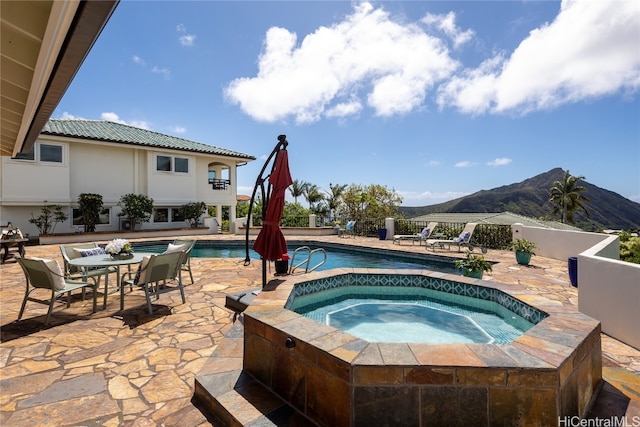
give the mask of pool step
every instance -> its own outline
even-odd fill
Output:
[[[293,408],[242,370],[244,330],[242,323],[239,319],[232,328],[218,344],[217,349],[195,379],[195,390],[193,399],[199,408],[211,418],[214,425],[225,426],[234,426],[257,425],[261,427],[278,426],[317,426],[302,414]]]

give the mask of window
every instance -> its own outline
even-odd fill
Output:
[[[157,167],[156,167],[158,171],[171,171],[171,158],[167,156],[163,156],[159,155],[157,157]]]
[[[188,159],[184,158],[180,158],[176,157],[175,160],[175,172],[183,173],[187,173],[189,172],[188,167]]]
[[[43,144],[39,144],[40,152],[40,162],[49,162],[62,163],[62,146],[58,145]]]
[[[110,224],[110,208],[103,208],[100,213],[96,225],[106,225]],[[72,224],[75,226],[83,226],[84,224],[80,209],[76,208],[72,208]]]
[[[32,161],[54,163],[63,163],[63,146],[61,145],[44,143],[36,143],[28,153],[20,153],[13,157],[14,160]]]
[[[179,208],[175,208],[171,210],[172,216],[172,222],[182,222],[185,220],[183,215],[181,215],[180,210]]]
[[[166,172],[185,173],[189,173],[189,159],[187,158],[174,157],[162,155],[156,155],[156,170]]]
[[[167,223],[169,220],[169,209],[167,208],[156,208],[158,209],[154,209],[153,217],[153,221],[157,223]]]

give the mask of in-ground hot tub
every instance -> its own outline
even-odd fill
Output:
[[[374,270],[343,269],[289,278],[274,291],[263,291],[245,313],[244,370],[315,423],[325,426],[350,425],[513,425],[556,425],[559,416],[583,415],[601,379],[601,357],[600,326],[598,322],[577,312],[554,312],[554,306],[537,307],[522,288],[427,271],[381,272]],[[370,342],[291,311],[297,297],[320,299],[339,288],[350,287],[361,290],[368,286],[414,288],[418,293],[422,289],[447,293],[455,300],[461,296],[476,300],[478,305],[497,304],[534,325],[507,344],[451,343],[447,344]]]

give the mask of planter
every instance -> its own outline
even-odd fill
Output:
[[[276,260],[275,263],[275,268],[276,274],[280,275],[284,275],[288,274],[288,260]]]
[[[466,277],[474,278],[478,279],[482,279],[483,275],[483,271],[481,270],[471,270],[464,268],[463,269],[463,275]]]
[[[529,265],[531,258],[532,254],[529,252],[516,251],[516,260],[518,264],[523,265]]]
[[[386,240],[387,233],[387,229],[385,228],[382,228],[378,229],[378,234],[379,240]]]
[[[569,257],[568,260],[568,271],[570,279],[571,285],[575,287],[578,287],[578,281],[577,274],[578,276],[577,261],[577,257]]]
[[[131,253],[121,253],[117,254],[110,254],[111,259],[116,260],[124,260],[131,259],[135,256]]]

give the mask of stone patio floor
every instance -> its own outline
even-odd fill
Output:
[[[0,426],[214,426],[206,413],[193,404],[194,378],[207,362],[224,335],[233,326],[233,313],[224,307],[226,294],[261,286],[261,262],[255,261],[244,267],[244,259],[191,258],[194,284],[186,278],[186,304],[182,304],[178,292],[164,294],[154,303],[154,315],[147,315],[143,293],[137,292],[125,296],[125,310],[119,311],[119,294],[110,294],[106,310],[91,313],[91,300],[82,301],[78,294],[69,309],[62,303],[56,305],[49,328],[43,326],[46,306],[30,302],[21,321],[16,321],[24,294],[24,276],[18,264],[11,260],[0,267]],[[604,385],[589,415],[590,419],[627,415],[627,421],[640,420],[640,351],[603,334],[602,339]],[[517,266],[513,252],[490,250],[485,257],[498,263],[486,280],[515,284],[538,291],[561,304],[577,305],[578,290],[569,284],[566,262],[534,256],[529,267]],[[408,242],[401,245],[366,237],[345,238],[300,236],[299,239],[346,244],[425,253],[425,247]],[[27,246],[27,256],[62,259],[58,245]],[[245,241],[237,236],[214,235],[183,238]],[[441,255],[458,256],[458,252],[438,251]],[[296,236],[288,236],[286,240],[295,241]]]

